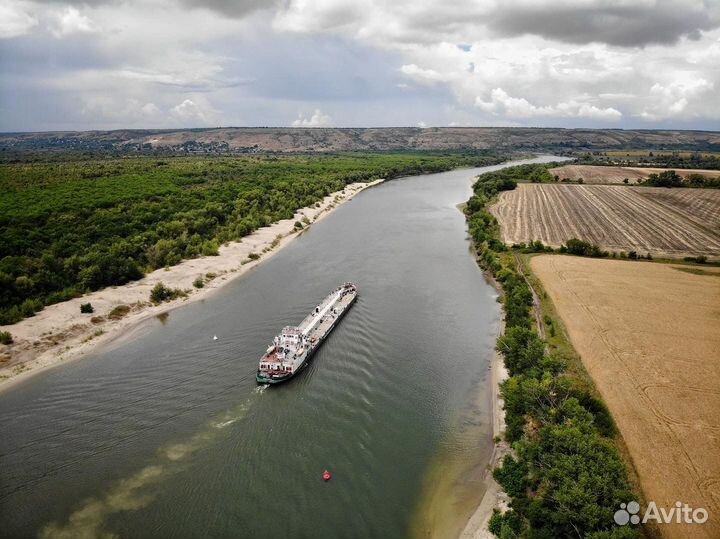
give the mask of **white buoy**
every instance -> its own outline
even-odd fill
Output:
[[[218,340],[218,339],[217,335],[214,335],[213,338],[213,340]]]

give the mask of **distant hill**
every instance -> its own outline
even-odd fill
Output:
[[[16,152],[61,150],[124,153],[195,153],[212,154],[266,152],[327,152],[405,150],[495,150],[562,151],[630,149],[654,149],[700,151],[720,151],[720,132],[700,131],[592,129],[448,127],[440,128],[223,128],[164,130],[127,130],[71,132],[13,133],[0,134],[0,156]]]

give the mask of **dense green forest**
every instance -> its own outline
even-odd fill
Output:
[[[518,271],[516,258],[498,239],[498,224],[487,208],[498,192],[515,189],[517,179],[543,176],[544,165],[511,168],[481,175],[474,186],[474,194],[466,206],[468,225],[481,265],[493,274],[502,287],[506,329],[496,344],[510,375],[501,387],[506,415],[506,440],[512,444],[514,456],[507,456],[493,475],[512,499],[510,510],[504,514],[496,512],[490,522],[490,530],[501,539],[517,537],[550,539],[561,537],[581,537],[595,539],[628,539],[637,537],[637,530],[630,527],[616,527],[612,516],[621,503],[635,499],[628,482],[625,469],[614,442],[614,424],[604,404],[596,398],[590,388],[569,373],[568,365],[570,358],[548,350],[546,343],[533,329],[531,314],[533,296],[524,276]]]
[[[186,258],[217,254],[220,243],[240,239],[258,228],[292,216],[298,208],[311,205],[352,182],[447,170],[462,166],[477,166],[497,163],[503,159],[490,153],[378,153],[307,156],[180,157],[160,159],[148,157],[56,160],[41,162],[0,164],[0,324],[11,324],[49,305],[110,285],[119,285],[139,278],[147,271],[176,264]]]

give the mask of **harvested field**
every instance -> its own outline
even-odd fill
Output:
[[[567,165],[550,169],[548,170],[553,176],[557,175],[561,181],[566,178],[572,181],[582,178],[585,184],[617,184],[624,183],[625,178],[629,179],[629,184],[635,184],[640,180],[646,179],[650,174],[659,173],[665,170],[675,170],[679,175],[686,177],[691,174],[699,174],[712,178],[720,176],[720,170],[686,169],[647,168],[635,167],[596,166],[586,165]]]
[[[656,527],[667,538],[718,538],[720,532],[720,268],[693,268],[652,263],[594,259],[554,255],[532,257],[531,267],[549,295],[566,326],[570,339],[616,421],[634,464],[646,501],[655,501],[658,507],[672,508],[677,501],[707,509],[710,519],[704,524],[663,524]],[[700,271],[691,273],[678,269],[692,269]]]
[[[499,221],[502,240],[507,243],[525,243],[538,239],[551,246],[558,247],[568,239],[577,238],[596,244],[609,251],[634,251],[666,257],[702,256],[720,257],[720,190],[675,188],[671,189],[645,187],[557,184],[519,184],[515,190],[503,192],[491,210]]]

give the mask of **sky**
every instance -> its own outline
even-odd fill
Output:
[[[0,0],[0,131],[25,131],[236,126],[358,127],[387,126],[543,126],[554,127],[720,129],[720,0],[447,0],[432,2],[417,0],[83,0]]]

